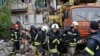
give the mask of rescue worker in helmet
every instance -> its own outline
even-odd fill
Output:
[[[45,56],[45,50],[42,45],[45,44],[46,34],[47,30],[48,32],[48,27],[46,26],[42,26],[40,31],[39,31],[35,37],[34,42],[34,44],[37,48],[39,52],[39,56]]]
[[[19,31],[23,30],[23,26],[21,25],[20,21],[16,21],[16,24],[20,25],[19,26]]]
[[[34,39],[37,33],[37,28],[36,30],[35,26],[31,25],[30,30],[30,32],[29,32],[31,36],[31,42],[34,42]]]
[[[96,21],[91,21],[90,24],[90,29],[91,33],[90,36],[87,41],[85,49],[84,56],[99,56],[100,54],[100,38],[99,25]]]
[[[20,41],[20,36],[19,25],[18,24],[14,24],[13,29],[14,27],[14,30],[12,34],[11,35],[12,38],[10,39],[14,41],[13,45],[13,49],[12,52],[15,52],[19,50],[20,48],[19,39]]]
[[[64,31],[63,36],[65,38],[62,38],[62,41],[67,44],[67,53],[68,51],[67,55],[70,56],[74,56],[76,47],[77,46],[77,42],[80,36],[80,34],[77,28],[78,28],[78,22],[72,22],[72,23],[71,27],[69,27]]]
[[[35,46],[34,45],[35,40],[34,42],[35,38],[36,34],[37,36],[37,30],[35,26],[31,25],[29,33],[30,33],[31,37],[31,42],[33,46],[32,45],[32,49],[35,51],[33,51],[33,55],[36,56],[37,54],[36,55],[37,50]]]
[[[59,26],[57,24],[53,24],[51,27],[51,29],[48,34],[49,39],[48,42],[48,47],[49,51],[52,55],[53,56],[59,56],[57,46],[58,45],[60,44],[59,38],[60,40],[59,33],[60,35]]]

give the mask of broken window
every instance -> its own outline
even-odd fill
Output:
[[[25,24],[28,24],[29,22],[28,15],[25,15]]]
[[[16,21],[21,21],[21,17],[19,16],[17,16],[16,19]]]
[[[22,22],[22,17],[23,16],[19,15],[17,16],[16,17],[15,23],[17,21],[19,21],[21,24]]]
[[[33,1],[31,0],[20,0],[24,3],[31,3]]]

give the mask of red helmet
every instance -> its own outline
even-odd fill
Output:
[[[14,24],[13,27],[15,29],[19,27],[19,25],[18,24]]]

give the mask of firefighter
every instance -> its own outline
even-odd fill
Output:
[[[16,24],[20,25],[19,26],[19,31],[23,30],[23,26],[21,25],[20,21],[16,21]]]
[[[57,47],[58,49],[58,47],[56,46],[60,44],[59,37],[60,39],[59,35],[60,33],[58,24],[52,24],[51,29],[48,34],[49,40],[48,41],[48,45],[49,51],[52,55],[53,56],[59,56],[58,51]]]
[[[19,25],[18,24],[14,24],[13,28],[14,28],[13,34],[12,32],[11,35],[13,41],[14,41],[13,45],[13,49],[12,52],[16,52],[17,51],[20,49],[20,42],[19,44],[20,36]]]
[[[35,26],[31,25],[30,30],[30,32],[29,32],[31,36],[31,42],[34,42],[34,39],[37,33],[37,28],[36,30]]]
[[[91,33],[90,36],[87,41],[85,49],[84,56],[99,56],[100,54],[100,47],[99,49],[100,45],[100,38],[99,25],[96,21],[91,21],[90,25],[90,29]]]
[[[77,42],[80,36],[80,34],[77,28],[78,28],[78,22],[72,22],[72,23],[71,27],[69,27],[65,30],[63,35],[64,37],[64,39],[62,41],[67,44],[67,55],[70,56],[74,56],[76,47],[77,46]]]
[[[31,25],[30,30],[29,32],[31,36],[31,40],[33,52],[33,55],[36,56],[37,54],[36,55],[37,50],[35,46],[34,47],[34,42],[36,34],[37,34],[37,30],[35,26]]]
[[[43,45],[45,44],[46,34],[47,30],[48,32],[48,27],[46,26],[42,26],[40,31],[39,31],[35,37],[34,42],[34,44],[37,48],[39,52],[39,56],[45,56],[45,48],[44,50]]]

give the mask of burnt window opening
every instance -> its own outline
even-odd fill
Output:
[[[20,0],[24,3],[31,3],[33,1],[31,0]]]
[[[70,0],[59,0],[63,3],[65,3],[69,1]]]
[[[23,2],[25,2],[25,0],[20,0]]]

